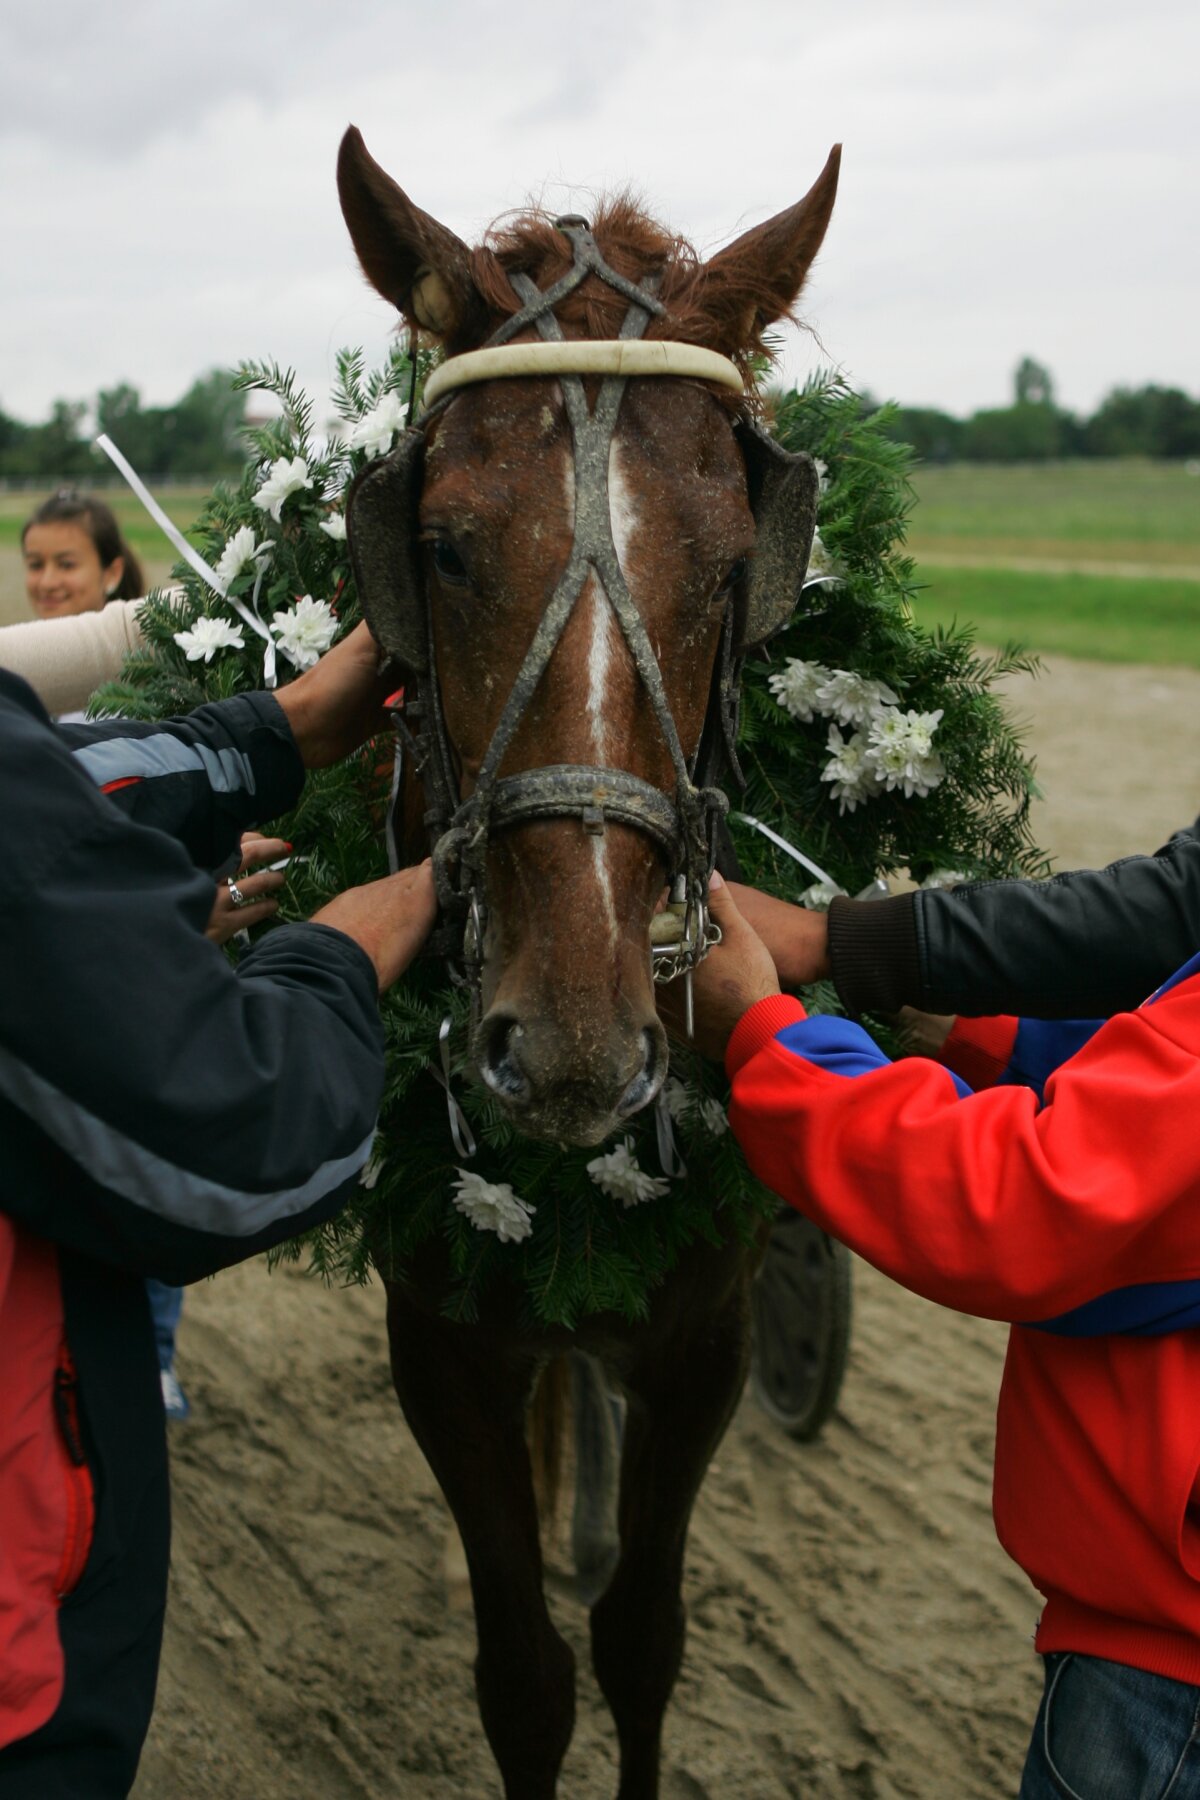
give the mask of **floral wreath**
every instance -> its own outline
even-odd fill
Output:
[[[882,891],[882,877],[901,869],[924,885],[1036,872],[1045,865],[1027,835],[1033,771],[993,684],[1031,661],[1017,650],[978,652],[968,627],[930,633],[913,623],[914,567],[901,548],[911,501],[909,450],[888,436],[889,409],[870,414],[842,381],[826,375],[789,394],[765,397],[765,410],[781,443],[816,457],[821,471],[819,530],[800,608],[787,628],[745,667],[739,753],[747,788],[732,798],[731,833],[747,880],[803,905],[826,905],[836,892]],[[779,1203],[751,1177],[727,1125],[723,1072],[677,1047],[661,1104],[630,1122],[597,1154],[524,1139],[482,1085],[465,1078],[466,1002],[432,958],[421,959],[381,1001],[388,1072],[376,1141],[354,1199],[337,1218],[287,1248],[331,1278],[366,1280],[372,1265],[396,1276],[425,1239],[442,1237],[455,1275],[446,1312],[471,1320],[486,1282],[506,1278],[520,1286],[530,1320],[571,1326],[590,1312],[645,1316],[651,1294],[692,1241],[748,1241]],[[218,485],[181,550],[174,589],[154,592],[140,610],[145,647],[129,657],[121,679],[96,695],[92,710],[154,720],[293,677],[360,618],[346,542],[345,493],[362,466],[390,449],[433,359],[420,352],[416,370],[399,350],[369,375],[360,352],[341,353],[333,399],[338,427],[319,438],[311,402],[274,363],[244,364],[235,385],[275,396],[280,417],[249,435],[250,455],[239,485]],[[296,847],[277,921],[306,918],[337,891],[387,873],[383,826],[392,778],[393,744],[377,739],[340,766],[310,774],[295,811],[274,828]],[[810,1011],[839,1010],[831,985],[806,991]],[[163,516],[116,450],[108,447],[158,516]]]

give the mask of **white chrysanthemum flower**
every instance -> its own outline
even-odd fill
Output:
[[[871,722],[868,733],[867,759],[875,769],[884,788],[890,791],[901,788],[907,797],[924,797],[944,779],[945,770],[941,757],[933,748],[933,734],[943,715],[942,709],[927,713],[896,710],[883,711]]]
[[[306,595],[299,599],[292,610],[275,612],[272,619],[272,631],[280,647],[299,671],[314,666],[331,644],[338,628],[338,622],[329,604]]]
[[[620,1200],[625,1208],[661,1197],[669,1191],[670,1182],[665,1178],[649,1176],[641,1170],[634,1154],[632,1137],[626,1137],[610,1152],[592,1160],[585,1166],[594,1183],[612,1198]]]
[[[729,1128],[729,1123],[723,1104],[713,1096],[700,1101],[699,1111],[702,1122],[712,1136],[722,1136]]]
[[[373,1190],[385,1166],[387,1160],[377,1137],[374,1141],[368,1158],[359,1175],[358,1184],[368,1190]]]
[[[688,1085],[677,1077],[669,1076],[663,1091],[666,1108],[672,1121],[679,1124],[692,1109],[694,1102],[694,1097]]]
[[[863,676],[851,671],[835,670],[820,687],[815,696],[816,710],[842,724],[856,728],[865,727],[884,706],[897,704],[898,697],[887,684]]]
[[[347,540],[347,528],[344,514],[334,512],[321,522],[320,529],[333,540],[341,542]]]
[[[253,504],[261,510],[268,512],[278,523],[284,502],[292,493],[312,488],[313,482],[305,460],[299,456],[292,459],[280,457],[272,463],[266,479],[253,497]]]
[[[845,895],[846,890],[834,881],[816,881],[799,895],[799,904],[807,909],[825,911],[831,905],[833,898]]]
[[[778,704],[794,718],[803,722],[811,721],[814,716],[817,694],[830,677],[831,671],[823,665],[788,657],[783,667],[768,678],[768,685]]]
[[[839,800],[839,813],[852,812],[861,804],[881,790],[877,769],[867,760],[868,740],[862,732],[856,732],[846,741],[838,726],[834,724],[829,727],[827,742],[830,759],[822,772],[821,779],[831,783],[831,797]]]
[[[823,543],[819,531],[815,531],[813,537],[809,555],[806,573],[806,582],[819,578],[833,578],[839,576],[841,572],[839,565]]]
[[[238,529],[225,545],[214,571],[225,590],[248,568],[256,572],[266,564],[273,552],[274,545],[268,540],[256,543],[255,532],[251,526],[243,526]]]
[[[457,1168],[458,1177],[452,1197],[455,1208],[467,1217],[477,1230],[494,1232],[502,1242],[516,1243],[528,1238],[532,1232],[532,1215],[537,1209],[520,1199],[508,1183],[489,1183],[479,1173]]]
[[[969,882],[973,879],[968,873],[951,869],[937,869],[920,884],[923,890],[950,889]]]
[[[394,434],[404,426],[408,415],[408,406],[395,391],[387,391],[373,408],[355,425],[347,441],[349,448],[365,450],[369,457],[379,456],[390,449]]]
[[[204,660],[206,664],[210,663],[214,654],[221,649],[244,649],[244,641],[241,628],[224,619],[212,617],[199,617],[191,629],[174,633],[174,642],[184,650],[188,661]]]

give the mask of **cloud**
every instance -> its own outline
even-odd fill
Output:
[[[527,196],[587,212],[597,190],[632,183],[661,217],[708,251],[805,192],[834,140],[846,143],[839,207],[804,303],[831,357],[872,391],[962,410],[1006,399],[1012,366],[1027,351],[1052,367],[1065,402],[1089,409],[1114,381],[1168,380],[1200,391],[1200,357],[1191,327],[1200,256],[1192,230],[1198,174],[1192,84],[1200,42],[1195,6],[1152,1],[1134,11],[1111,0],[986,0],[968,9],[950,0],[847,0],[818,14],[788,1],[619,0],[593,13],[517,0],[447,0],[427,8],[358,0],[187,9],[123,0],[104,10],[64,0],[53,9],[11,9],[0,47],[0,218],[8,275],[0,296],[0,406],[23,417],[42,416],[55,395],[83,396],[127,378],[155,403],[175,398],[201,369],[267,353],[322,387],[344,342],[382,354],[394,316],[363,284],[338,213],[333,175],[337,143],[348,121],[415,200],[467,239]],[[824,356],[809,338],[792,339],[786,366],[795,374]]]

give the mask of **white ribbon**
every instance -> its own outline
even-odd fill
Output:
[[[679,1150],[666,1097],[666,1084],[660,1090],[655,1103],[655,1124],[658,1154],[661,1168],[668,1178],[681,1178],[687,1176],[687,1166]]]
[[[252,597],[253,611],[230,594],[214,570],[208,565],[155,500],[130,463],[106,434],[100,434],[94,442],[112,461],[143,505],[179,553],[205,584],[225,602],[264,643],[264,683],[269,690],[277,685],[276,648],[295,661],[282,645],[278,646],[271,628],[264,623],[257,611],[258,596],[265,571],[265,563],[259,566]]]
[[[468,1121],[452,1090],[451,1082],[452,1078],[449,1047],[452,1019],[451,1015],[445,1015],[439,1029],[439,1050],[441,1067],[429,1064],[429,1072],[444,1090],[447,1098],[450,1131],[456,1152],[466,1161],[475,1155],[477,1145]]]
[[[755,817],[740,813],[732,813],[730,818],[748,826],[757,831],[803,866],[822,882],[832,887],[840,887],[826,871],[770,827]]]

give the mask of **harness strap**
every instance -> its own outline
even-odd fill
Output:
[[[650,316],[666,312],[654,293],[657,276],[638,287],[607,266],[585,220],[572,216],[555,221],[573,245],[572,271],[543,292],[521,271],[508,277],[523,305],[481,350],[444,363],[426,387],[426,400],[440,412],[457,386],[518,370],[513,358],[559,376],[572,437],[575,478],[575,525],[570,555],[516,676],[467,802],[459,804],[437,678],[432,616],[426,607],[429,659],[427,735],[430,755],[434,875],[442,907],[470,921],[461,943],[476,995],[483,947],[485,861],[490,832],[537,819],[578,815],[585,830],[601,833],[609,820],[641,830],[661,848],[689,926],[670,960],[670,974],[685,971],[705,953],[709,935],[705,899],[715,852],[716,825],[729,803],[718,786],[694,786],[648,633],[622,572],[612,533],[608,473],[612,442],[628,373],[685,373],[668,367],[664,351],[694,351],[721,366],[704,377],[743,386],[734,364],[698,347],[641,343]],[[675,773],[675,799],[628,771],[584,765],[549,765],[500,778],[500,766],[591,574],[606,595],[660,728]],[[589,411],[576,353],[590,346],[566,342],[553,308],[593,273],[631,301],[617,340],[600,346],[603,377],[594,410]],[[706,723],[698,763],[706,780],[719,745],[728,746],[736,729],[736,681],[730,616],[723,631],[713,687],[720,720]],[[542,343],[504,348],[511,336],[534,327]],[[643,359],[654,366],[643,371],[632,366]]]

